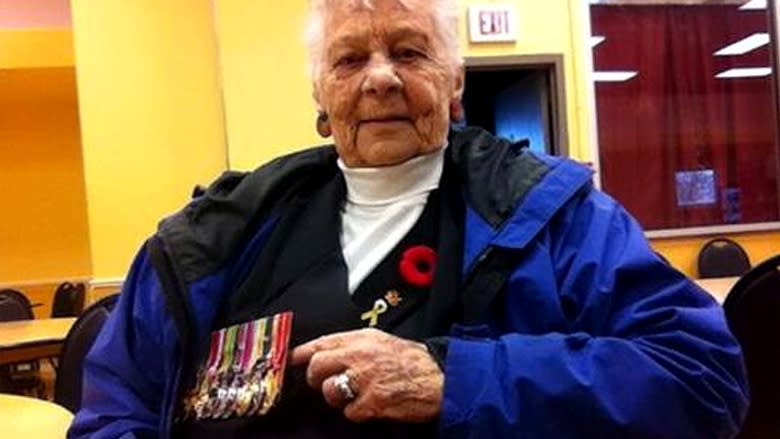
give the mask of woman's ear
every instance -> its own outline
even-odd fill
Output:
[[[462,62],[455,68],[452,98],[455,100],[461,101],[463,97],[465,85],[465,67]]]
[[[317,81],[313,81],[312,96],[317,107],[318,115],[316,119],[315,126],[316,130],[321,137],[326,138],[330,137],[332,135],[332,131],[328,114],[324,109],[320,100],[320,93]]]
[[[316,81],[312,81],[312,97],[315,104],[318,108],[318,111],[322,111],[322,109],[320,101],[320,97],[319,88]]]
[[[463,104],[462,102],[464,90],[465,78],[465,69],[462,63],[457,68],[454,75],[453,90],[450,103],[450,118],[452,122],[461,122],[465,117]]]

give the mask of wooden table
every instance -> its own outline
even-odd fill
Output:
[[[62,348],[63,341],[76,319],[72,318],[58,318],[56,319],[42,319],[8,322],[0,322],[0,365],[5,364],[58,356]]]
[[[0,438],[6,439],[65,438],[67,430],[73,419],[73,414],[63,407],[47,401],[33,398],[14,395],[0,394]]]
[[[725,277],[723,278],[715,278],[695,279],[694,282],[711,295],[721,304],[724,302],[726,297],[732,288],[740,278],[738,277]]]

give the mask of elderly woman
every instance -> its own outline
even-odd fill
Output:
[[[456,0],[312,0],[308,35],[320,135],[333,137],[336,144],[283,157],[249,174],[228,173],[180,213],[164,221],[157,234],[145,243],[131,270],[117,306],[86,361],[83,405],[70,431],[70,437],[252,437],[275,438],[354,437],[726,437],[736,433],[746,409],[746,383],[739,350],[716,302],[653,254],[636,222],[615,202],[592,187],[589,171],[569,161],[537,155],[477,129],[449,132],[450,122],[460,119],[464,76],[455,38]]]

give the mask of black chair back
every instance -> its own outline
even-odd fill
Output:
[[[26,394],[30,392],[39,396],[43,396],[43,384],[38,374],[40,366],[38,360],[4,365],[0,366],[0,393]],[[30,301],[22,292],[12,289],[2,289],[0,293],[0,320],[5,322],[30,320],[34,318]]]
[[[83,309],[85,297],[85,285],[81,283],[75,285],[69,282],[64,282],[56,289],[53,302],[51,314],[51,318],[71,317],[75,317],[79,315]]]
[[[0,297],[0,322],[6,322],[24,320],[29,320],[28,313],[29,309],[24,307],[22,304],[15,300],[4,297]]]
[[[105,297],[86,309],[78,318],[68,333],[64,342],[59,362],[59,367],[56,375],[54,401],[74,413],[80,409],[82,397],[82,381],[84,360],[95,340],[99,332],[115,305],[119,294]]]
[[[0,301],[7,301],[0,309],[0,321],[7,321],[26,320],[34,318],[31,303],[27,297],[20,291],[12,289],[4,289],[0,291]]]
[[[192,191],[191,196],[192,199],[198,198],[206,194],[208,189],[204,186],[200,185],[195,185]]]
[[[655,255],[663,262],[667,265],[671,265],[670,261],[661,253],[657,251],[654,251]]]
[[[780,437],[780,365],[780,278],[780,254],[757,266],[739,280],[731,290],[724,303],[725,314],[731,330],[738,340],[743,351],[750,385],[751,403],[746,421],[740,434],[739,438],[757,438]]]
[[[736,242],[726,238],[717,238],[709,241],[703,246],[698,255],[698,269],[700,278],[732,277],[737,276],[741,276],[750,270],[750,263],[748,255],[742,247]]]

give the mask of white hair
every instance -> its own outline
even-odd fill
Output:
[[[316,81],[319,76],[324,54],[324,38],[327,10],[333,3],[348,1],[354,5],[370,9],[374,7],[374,0],[309,0],[309,8],[304,37],[308,52],[308,69],[312,79]],[[427,0],[433,3],[435,29],[445,46],[446,54],[453,68],[458,68],[462,63],[458,41],[457,33],[458,11],[457,0]],[[396,0],[407,9],[412,9],[409,0]]]

